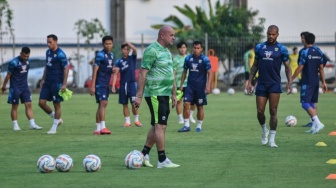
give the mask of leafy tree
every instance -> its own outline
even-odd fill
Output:
[[[15,41],[13,23],[12,25],[13,15],[13,11],[10,7],[7,1],[8,0],[0,0],[0,42],[2,45],[3,41],[3,36],[9,34],[12,40],[14,46]],[[2,47],[1,50],[1,62],[3,62],[3,56]]]
[[[236,54],[241,54],[246,50],[248,45],[252,43],[254,44],[260,41],[263,37],[265,18],[259,18],[259,22],[255,25],[254,21],[259,12],[258,10],[250,10],[240,7],[236,7],[229,3],[225,3],[221,4],[219,0],[216,3],[214,7],[211,4],[210,0],[208,0],[209,12],[205,12],[201,7],[197,6],[193,10],[189,5],[185,4],[184,7],[174,6],[178,11],[190,20],[191,25],[184,24],[180,18],[174,15],[171,15],[164,19],[164,22],[168,22],[173,23],[173,27],[176,33],[176,37],[178,40],[191,41],[196,39],[203,41],[206,32],[209,38],[208,41],[208,46],[216,51],[216,55],[222,59],[227,59],[230,61],[237,62],[242,60],[237,60],[239,56]],[[157,24],[150,26],[155,29],[159,29],[163,24]]]

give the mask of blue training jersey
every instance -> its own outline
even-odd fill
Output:
[[[46,75],[45,82],[50,83],[63,83],[64,75],[64,70],[68,65],[68,61],[66,55],[62,49],[58,48],[57,49],[56,51],[53,51],[49,49],[46,52],[46,63],[47,61],[46,68]]]
[[[120,84],[123,84],[129,82],[136,82],[135,75],[136,61],[137,57],[136,55],[132,55],[125,58],[120,58],[116,61],[116,65],[114,65],[120,69],[120,75],[121,73],[120,80]]]
[[[285,46],[277,42],[274,44],[270,44],[266,42],[265,42],[258,44],[255,48],[255,60],[258,61],[258,73],[259,71],[258,83],[281,83],[280,71],[282,62],[285,62],[289,60],[289,56],[288,51]]]
[[[94,66],[98,66],[99,68],[97,72],[96,82],[96,86],[97,85],[104,87],[109,87],[109,82],[111,77],[113,65],[114,56],[112,52],[110,52],[106,53],[105,50],[102,50],[98,52],[95,58],[95,61]]]
[[[28,72],[30,66],[29,64],[29,60],[27,61],[22,61],[18,56],[11,61],[8,66],[7,73],[11,74],[10,83],[10,88],[27,88],[28,86],[27,80]]]
[[[303,50],[302,49],[301,55],[299,61],[299,65],[303,65],[304,66],[301,73],[302,76],[301,81],[303,85],[319,85],[319,70],[320,64],[324,64],[324,62],[323,58],[324,54],[322,52],[318,47],[314,46],[312,47],[308,47]]]
[[[189,54],[191,55],[186,56],[184,63],[183,68],[188,70],[189,74],[187,83],[187,87],[190,87],[194,89],[200,88],[198,89],[205,89],[207,80],[207,70],[211,70],[211,66],[210,61],[208,57],[202,54],[196,58],[193,54]]]

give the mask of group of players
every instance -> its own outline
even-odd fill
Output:
[[[109,94],[109,82],[113,71],[115,77],[120,71],[121,79],[119,94],[119,103],[123,105],[123,110],[125,118],[125,127],[131,127],[128,100],[132,105],[135,126],[141,127],[142,125],[139,120],[138,110],[144,97],[148,105],[151,116],[151,127],[147,134],[146,141],[142,151],[145,157],[144,166],[153,167],[149,160],[149,152],[156,143],[158,154],[158,168],[180,167],[167,158],[165,152],[165,132],[170,111],[169,98],[171,98],[173,108],[177,105],[177,111],[179,122],[185,124],[178,132],[190,132],[190,108],[192,112],[197,106],[197,123],[196,132],[201,132],[204,115],[203,105],[207,104],[206,95],[210,93],[211,77],[211,67],[209,58],[202,54],[203,49],[201,41],[193,41],[193,54],[186,55],[187,44],[181,41],[177,46],[179,54],[173,59],[168,47],[174,43],[175,35],[173,28],[169,26],[164,26],[159,30],[157,41],[147,47],[143,55],[141,68],[137,84],[135,78],[136,48],[130,43],[126,42],[121,46],[122,56],[114,65],[114,55],[111,51],[113,47],[113,39],[110,35],[102,38],[103,49],[96,54],[93,68],[91,94],[95,96],[98,107],[96,114],[96,124],[95,135],[106,134],[111,134],[111,131],[106,128],[105,117]],[[323,54],[318,47],[314,46],[315,37],[312,33],[308,33],[303,36],[307,46],[300,51],[299,65],[293,76],[288,61],[288,50],[276,40],[279,34],[279,27],[272,25],[267,28],[267,41],[259,44],[255,48],[255,57],[245,89],[251,94],[253,88],[252,81],[258,71],[258,84],[255,90],[257,109],[257,117],[262,129],[262,144],[265,145],[269,142],[270,147],[278,147],[275,142],[275,137],[277,125],[277,109],[282,91],[280,75],[281,64],[284,63],[288,80],[287,89],[291,94],[291,85],[294,78],[302,71],[301,94],[301,104],[311,117],[313,126],[310,131],[314,134],[322,130],[324,126],[318,119],[316,107],[319,85],[319,73],[321,77],[323,91],[327,89],[324,79],[323,64]],[[55,134],[58,126],[62,123],[60,103],[62,99],[58,92],[65,92],[68,69],[68,64],[65,54],[57,45],[57,37],[50,34],[47,38],[49,48],[46,53],[46,65],[42,79],[39,106],[54,119],[53,124],[47,134]],[[27,84],[27,75],[29,67],[29,55],[30,51],[28,47],[23,47],[19,57],[14,58],[10,65],[1,90],[6,91],[6,84],[10,79],[10,87],[8,102],[12,104],[11,116],[14,124],[14,130],[20,130],[17,121],[17,110],[19,99],[25,104],[27,116],[30,122],[30,129],[43,129],[35,124],[31,107],[31,97]],[[270,112],[270,130],[266,127],[265,106],[269,100]],[[183,116],[182,113],[182,99],[177,100],[176,92],[183,93]],[[45,103],[53,100],[54,111]],[[115,80],[112,86],[112,91],[116,93]],[[132,49],[132,55],[129,54]]]

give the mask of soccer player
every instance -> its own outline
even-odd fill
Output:
[[[188,55],[185,59],[183,68],[184,68],[181,79],[180,90],[182,89],[184,81],[185,81],[187,73],[189,73],[187,86],[185,90],[184,97],[184,108],[183,112],[184,116],[184,126],[177,132],[189,132],[190,130],[189,118],[190,114],[189,113],[190,105],[196,104],[197,108],[197,120],[198,118],[196,132],[201,132],[202,128],[202,125],[204,117],[204,111],[203,106],[207,104],[207,100],[206,95],[210,93],[211,81],[212,72],[211,71],[211,66],[209,58],[202,53],[203,49],[202,43],[199,41],[193,41],[193,54]]]
[[[109,90],[109,84],[114,64],[113,62],[114,58],[114,54],[111,51],[113,47],[113,38],[110,36],[104,36],[102,39],[103,50],[99,51],[96,56],[93,69],[92,80],[92,85],[90,89],[90,94],[91,96],[95,95],[96,103],[98,103],[98,107],[96,113],[96,130],[94,131],[94,135],[107,134],[111,134],[111,131],[106,128],[105,123],[105,119],[106,109],[108,104]]]
[[[255,96],[256,94],[257,116],[258,120],[262,129],[262,137],[261,141],[262,145],[266,145],[268,142],[268,135],[270,134],[269,142],[269,146],[273,148],[278,147],[275,142],[276,131],[277,127],[277,110],[282,90],[280,73],[281,67],[282,62],[285,66],[285,71],[288,82],[286,87],[289,94],[291,91],[291,77],[292,75],[289,60],[288,50],[282,44],[277,42],[277,38],[279,35],[279,28],[275,25],[270,25],[267,30],[267,41],[259,44],[255,48],[255,60],[252,67],[251,67],[249,79],[246,84],[246,90],[250,93],[252,93],[252,86],[251,82],[257,71],[259,71],[258,84],[256,87]],[[270,118],[269,122],[270,126],[270,132],[266,125],[265,109],[267,101],[269,101],[269,108]]]
[[[176,80],[177,88],[179,91],[182,75],[184,62],[187,52],[187,46],[186,42],[182,42],[184,41],[177,43],[177,47],[179,54],[174,57],[173,60],[173,67]],[[183,100],[182,102],[183,95],[177,102],[176,110],[180,124],[184,124],[184,120],[182,112],[182,106]],[[193,117],[193,113],[195,109],[195,105],[191,105],[190,110],[190,116],[189,118],[192,123],[194,123],[196,122]],[[183,86],[183,90],[181,90],[184,94],[185,90],[186,85],[187,87],[187,82],[184,82]]]
[[[135,46],[128,42],[126,42],[121,45],[122,53],[122,57],[116,61],[115,67],[113,75],[112,92],[116,92],[115,86],[117,78],[118,73],[120,72],[120,79],[119,100],[119,104],[123,104],[123,112],[125,119],[124,127],[131,127],[130,116],[130,112],[128,106],[128,99],[132,104],[132,100],[136,97],[136,82],[135,73],[137,54],[137,50]],[[132,105],[132,112],[134,116],[134,124],[138,127],[143,127],[139,120],[139,116],[138,109]],[[132,50],[132,55],[129,55],[131,48]]]
[[[301,72],[301,96],[300,101],[303,109],[308,113],[312,120],[312,124],[311,129],[307,131],[315,134],[321,131],[325,127],[320,121],[317,115],[316,103],[318,102],[319,88],[319,74],[322,84],[322,88],[324,92],[328,89],[325,80],[324,71],[324,67],[323,54],[320,49],[316,46],[314,46],[315,40],[315,35],[311,33],[304,34],[306,44],[306,48],[304,49],[300,55],[299,64],[298,68],[295,71],[291,80],[295,79]]]
[[[47,43],[49,48],[46,52],[46,64],[43,75],[41,81],[41,88],[39,100],[39,105],[44,111],[46,113],[53,119],[53,124],[51,128],[46,134],[56,134],[58,126],[64,121],[61,118],[61,103],[64,99],[59,95],[59,91],[64,92],[66,91],[68,74],[69,70],[67,57],[63,50],[59,48],[57,43],[58,39],[56,35],[52,34],[47,36]],[[47,105],[47,101],[53,101],[54,111]]]
[[[32,110],[31,99],[31,93],[28,87],[27,78],[30,65],[29,62],[30,49],[27,47],[23,47],[19,56],[16,57],[9,63],[6,77],[5,78],[1,90],[5,93],[8,81],[10,81],[10,85],[8,99],[8,104],[12,104],[11,113],[11,117],[13,124],[13,131],[19,131],[21,130],[17,120],[18,116],[18,111],[19,101],[25,105],[25,112],[28,119],[30,123],[30,129],[39,130],[43,128],[35,124],[34,115]]]
[[[153,167],[149,160],[149,153],[154,144],[156,144],[158,155],[158,160],[157,168],[173,168],[178,167],[181,165],[175,164],[166,157],[165,148],[165,131],[167,127],[168,117],[170,112],[169,103],[169,98],[171,95],[172,103],[172,107],[174,108],[176,104],[176,93],[172,57],[171,53],[167,47],[173,45],[175,37],[175,33],[172,27],[166,25],[161,27],[158,33],[157,41],[148,46],[144,52],[143,56],[142,65],[138,80],[138,87],[135,101],[134,104],[137,108],[141,105],[143,94],[149,107],[151,115],[151,123],[152,127],[149,129],[144,147],[142,151],[145,157],[144,166]]]

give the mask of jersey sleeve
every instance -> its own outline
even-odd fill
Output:
[[[255,54],[254,60],[258,61],[260,57],[259,56],[259,51],[263,45],[262,46],[263,42],[262,44],[258,44],[255,48],[254,52]]]
[[[58,53],[58,59],[61,63],[64,68],[68,66],[68,61],[66,55],[63,51],[62,51]]]
[[[189,69],[188,63],[190,59],[191,55],[189,55],[185,58],[183,68],[185,69]]]
[[[305,65],[308,52],[308,49],[304,49],[304,50],[301,51],[301,49],[299,55],[299,60],[298,64],[301,65]]]
[[[287,48],[285,46],[281,45],[280,49],[281,47],[281,59],[284,63],[285,62],[289,61],[289,54]]]
[[[177,56],[176,55],[173,59],[173,70],[176,71],[177,69],[177,64],[178,64],[177,60]]]
[[[17,66],[17,62],[14,60],[12,60],[9,64],[7,69],[7,73],[12,74],[13,73],[16,66]]]
[[[97,54],[95,58],[94,66],[99,66],[100,64],[104,59],[104,54],[101,52],[97,53]]]
[[[210,59],[208,57],[204,56],[203,62],[204,62],[206,70],[209,71],[207,70],[211,70],[211,66]]]
[[[155,63],[156,59],[156,53],[154,49],[146,49],[143,56],[142,63],[141,67],[145,69],[150,70],[154,63]]]
[[[115,64],[115,68],[116,67],[120,68],[121,63],[120,63],[122,58],[121,58],[117,59],[117,60]]]
[[[135,64],[136,64],[137,56],[138,55],[133,55],[132,53],[131,57],[134,63]]]

